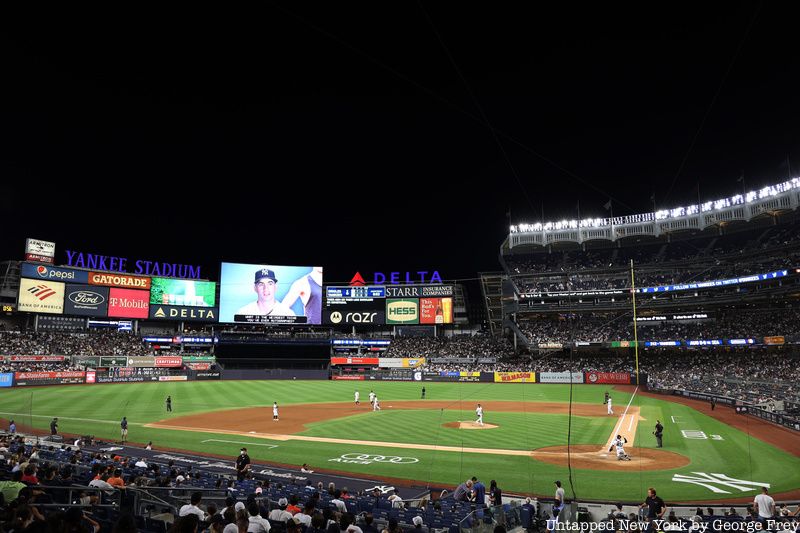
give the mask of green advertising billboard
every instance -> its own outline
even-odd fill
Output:
[[[155,305],[193,306],[198,307],[213,307],[216,303],[216,282],[153,277],[151,283],[150,304]]]
[[[398,299],[386,298],[386,324],[419,324],[419,299]]]

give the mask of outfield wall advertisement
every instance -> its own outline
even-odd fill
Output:
[[[581,372],[538,372],[539,383],[570,383],[577,384],[584,383],[584,374]]]
[[[630,373],[624,372],[598,372],[594,371],[585,373],[585,382],[589,384],[629,384],[632,382]]]
[[[15,386],[37,386],[52,385],[75,384],[81,384],[85,382],[85,372],[81,371],[69,371],[53,372],[44,371],[42,372],[18,372],[14,373],[14,382]]]
[[[13,373],[0,373],[0,388],[11,387],[13,383],[14,375]]]
[[[536,383],[536,377],[535,372],[506,372],[496,371],[494,374],[494,382],[511,383]]]
[[[64,308],[65,285],[63,282],[49,281],[41,281],[32,279],[20,278],[20,284],[18,306],[18,311],[55,314],[63,314]]]

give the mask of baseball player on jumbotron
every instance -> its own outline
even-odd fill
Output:
[[[609,448],[609,452],[616,447],[616,452],[617,460],[626,460],[630,461],[631,457],[625,452],[624,448],[624,444],[628,442],[626,438],[618,434],[615,439],[611,442],[611,446]]]

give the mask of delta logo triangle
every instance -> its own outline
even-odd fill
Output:
[[[163,308],[159,307],[157,311],[155,312],[154,317],[157,318],[164,318],[166,317],[166,313],[164,312]]]
[[[365,280],[363,278],[360,273],[361,272],[356,272],[356,273],[350,281],[349,284],[351,286],[365,286],[366,284]]]

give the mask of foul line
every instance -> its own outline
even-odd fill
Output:
[[[606,452],[610,444],[616,437],[621,428],[632,402],[638,390],[638,385],[637,385],[623,413],[620,418],[619,422],[616,426],[612,434],[608,440],[605,446],[600,452]],[[631,426],[637,415],[633,414],[632,413]],[[628,441],[631,446],[633,445],[633,437]]]
[[[520,456],[532,456],[532,450],[520,450],[475,448],[405,443],[374,441],[368,441],[306,436],[263,433],[247,433],[229,430],[155,424],[145,424],[145,427],[209,433],[224,434],[272,440],[284,441],[293,440],[299,441],[372,446],[391,448],[416,449],[437,451],[464,452],[470,453]]]
[[[267,447],[272,448],[277,448],[279,445],[274,445],[255,443],[243,441],[239,441],[218,439],[208,439],[201,441],[201,443],[214,442],[230,443],[241,444],[245,444],[255,446]]]

